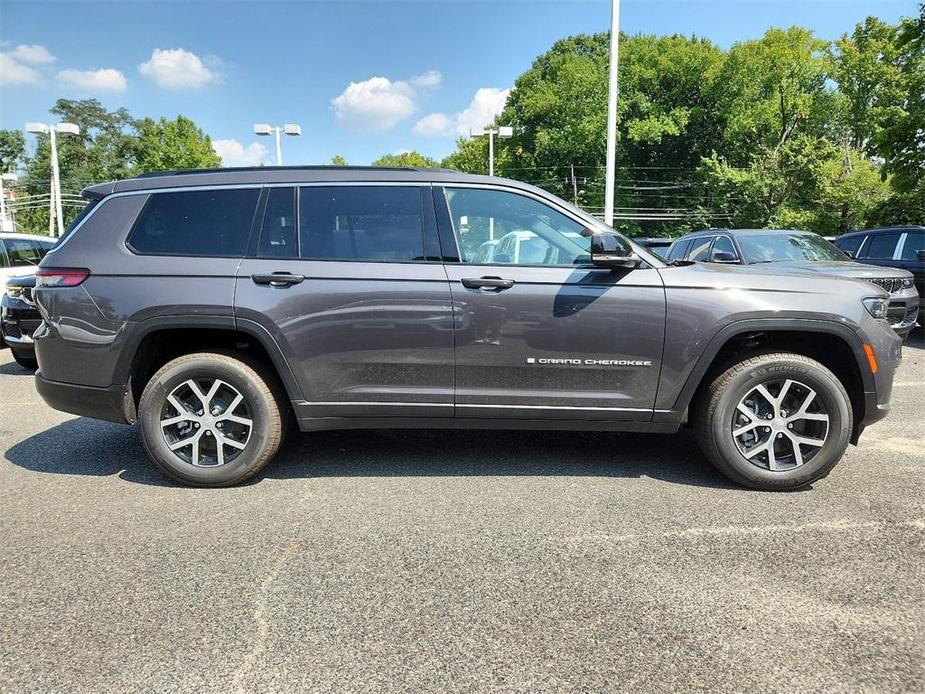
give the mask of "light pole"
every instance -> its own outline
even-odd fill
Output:
[[[615,163],[616,149],[616,124],[618,89],[619,16],[619,0],[612,0],[612,10],[610,40],[610,52],[607,137],[605,196],[604,223],[612,227],[614,214]]]
[[[513,126],[499,126],[497,130],[489,128],[470,129],[470,137],[474,138],[488,135],[489,139],[489,176],[494,176],[494,136],[496,135],[503,139],[510,139],[513,135]]]
[[[302,133],[300,124],[289,123],[282,126],[274,126],[264,123],[258,123],[253,125],[253,132],[258,135],[263,136],[269,136],[275,132],[277,165],[282,167],[281,138],[281,131],[290,136],[300,136]]]
[[[61,194],[60,175],[56,139],[56,133],[77,135],[80,131],[79,126],[72,123],[59,123],[53,126],[38,122],[27,122],[25,126],[26,131],[33,134],[48,134],[50,141],[52,173],[50,203],[50,214],[54,216],[57,222],[57,233],[52,234],[59,237],[64,230]]]
[[[8,225],[6,198],[3,182],[13,182],[17,181],[17,177],[15,173],[10,173],[5,172],[0,175],[0,232],[12,232],[15,230],[11,214]]]

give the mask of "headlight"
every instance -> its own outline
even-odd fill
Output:
[[[20,300],[22,299],[23,292],[23,288],[18,286],[6,286],[5,291],[6,295],[11,299]]]
[[[885,320],[887,317],[887,312],[889,304],[889,298],[871,297],[862,300],[862,302],[872,317],[879,319]]]
[[[902,289],[908,289],[913,287],[914,285],[914,279],[912,278],[907,278],[902,280]]]

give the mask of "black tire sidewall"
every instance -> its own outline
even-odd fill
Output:
[[[267,444],[271,429],[272,418],[279,416],[278,410],[265,388],[261,388],[262,380],[248,368],[241,368],[205,355],[199,358],[185,361],[169,368],[153,379],[146,388],[139,405],[139,423],[143,442],[148,456],[167,474],[188,484],[203,486],[219,486],[233,483],[247,477],[255,466],[261,466],[265,460]],[[180,384],[194,377],[203,379],[216,378],[228,382],[244,396],[250,409],[253,425],[247,448],[231,462],[215,467],[197,467],[183,461],[170,450],[161,432],[160,417],[167,396]]]
[[[847,448],[851,431],[851,404],[843,388],[834,375],[823,368],[806,362],[781,360],[755,366],[736,375],[719,396],[713,412],[713,419],[709,424],[716,450],[722,459],[746,485],[763,489],[793,489],[810,483],[824,476],[840,459]],[[731,433],[731,425],[736,406],[747,393],[759,383],[786,379],[791,379],[804,383],[815,391],[829,415],[829,428],[826,442],[810,461],[788,471],[769,471],[754,465],[739,452]]]

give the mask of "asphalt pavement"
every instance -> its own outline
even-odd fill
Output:
[[[806,491],[778,494],[744,490],[729,483],[702,460],[688,431],[675,436],[586,433],[387,431],[294,434],[266,473],[243,487],[221,490],[190,490],[167,481],[146,461],[135,429],[57,413],[41,403],[30,375],[0,351],[0,691],[380,692],[563,691],[925,691],[925,349],[920,331],[906,348],[889,419],[872,427],[828,477]]]

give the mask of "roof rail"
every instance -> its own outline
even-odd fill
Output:
[[[437,171],[445,171],[445,169],[429,169],[422,167],[391,167],[355,166],[306,165],[300,166],[265,166],[235,167],[204,169],[181,169],[147,172],[139,174],[136,178],[150,178],[170,176],[219,173],[249,172],[256,171],[289,171],[293,170],[318,171],[381,171],[385,170],[415,172],[439,170]]]

